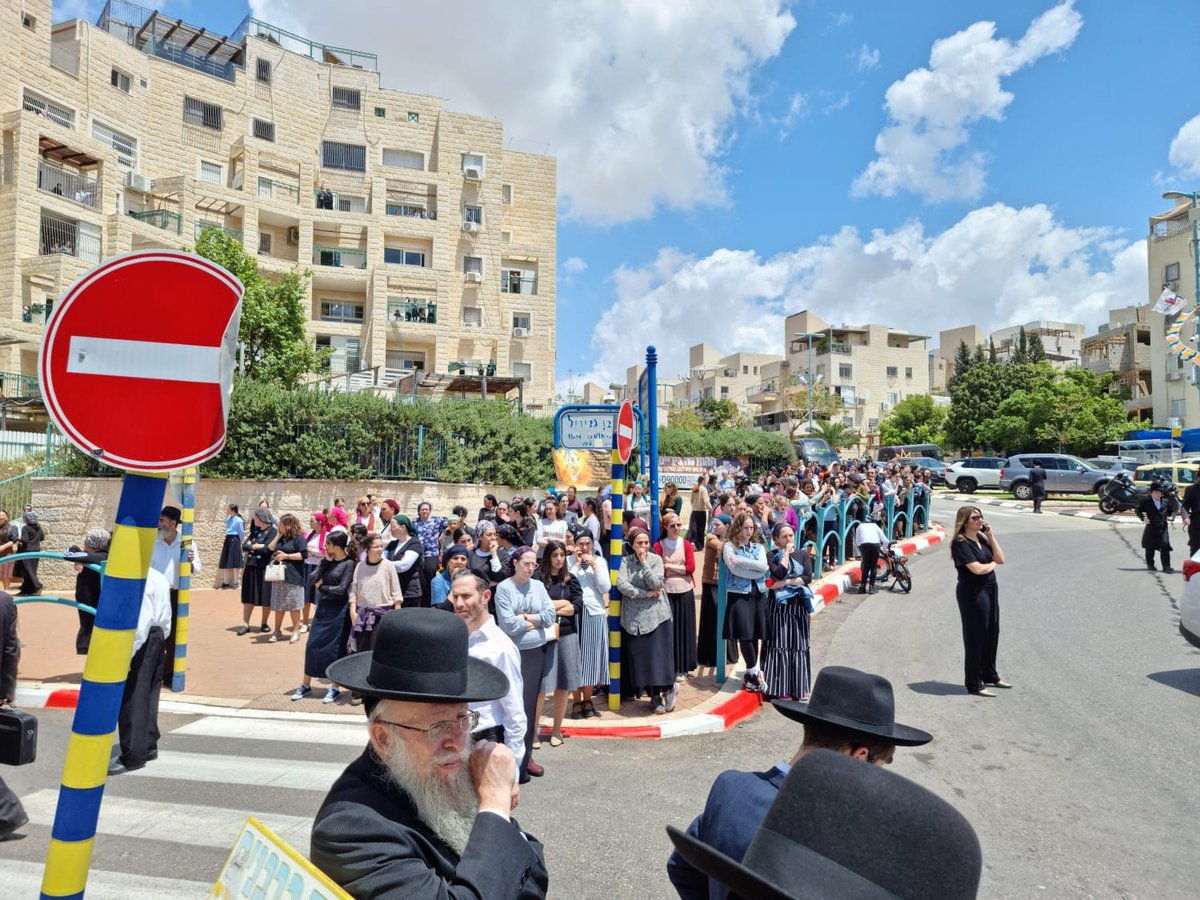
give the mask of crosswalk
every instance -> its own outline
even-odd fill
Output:
[[[199,717],[159,717],[164,730],[157,759],[140,770],[110,779],[102,804],[87,891],[88,900],[168,900],[206,897],[246,817],[253,814],[299,852],[307,854],[312,818],[327,790],[367,742],[363,719],[349,716],[345,722],[329,716],[264,712],[251,718],[241,711]],[[24,840],[0,845],[0,867],[5,898],[37,898],[43,874],[42,857],[54,819],[58,796],[58,788],[44,787],[21,796],[30,821]]]

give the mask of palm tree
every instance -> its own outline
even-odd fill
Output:
[[[860,440],[860,435],[855,429],[840,422],[828,421],[816,421],[808,436],[824,439],[832,449],[837,450],[858,444]]]

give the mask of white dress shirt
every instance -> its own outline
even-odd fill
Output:
[[[179,575],[178,571],[181,551],[182,533],[177,529],[173,542],[167,543],[160,534],[156,537],[152,552],[150,567],[166,576],[170,588],[177,590],[179,586]],[[191,549],[193,553],[192,564],[192,574],[197,575],[203,572],[196,543],[193,538]]]
[[[150,628],[156,626],[162,629],[164,638],[169,636],[171,631],[171,614],[169,584],[165,576],[152,567],[147,573],[144,591],[134,638],[133,650],[135,654],[144,644],[147,639]]]
[[[869,520],[861,523],[856,528],[854,541],[856,548],[860,547],[864,544],[878,544],[882,550],[888,546],[888,539],[882,528],[875,522]]]
[[[611,584],[609,571],[603,560],[597,556],[595,565],[585,569],[573,553],[569,558],[568,570],[579,582],[582,590],[584,610],[592,616],[605,613],[607,600],[610,594]]]
[[[525,751],[524,743],[527,723],[523,702],[523,687],[520,654],[511,638],[500,628],[489,614],[481,627],[471,632],[469,638],[469,655],[493,665],[505,674],[509,681],[509,692],[502,697],[492,701],[469,704],[469,708],[480,713],[480,719],[476,731],[501,725],[504,729],[506,745],[514,755],[519,770]]]

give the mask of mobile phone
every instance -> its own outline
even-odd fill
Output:
[[[990,524],[985,521],[981,527],[981,530],[986,533],[990,531]]]

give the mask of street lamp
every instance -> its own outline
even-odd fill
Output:
[[[807,376],[808,392],[808,431],[811,435],[813,428],[813,343],[813,339],[820,333],[808,332],[798,332],[794,333],[794,339],[804,338],[807,344],[808,354]]]

